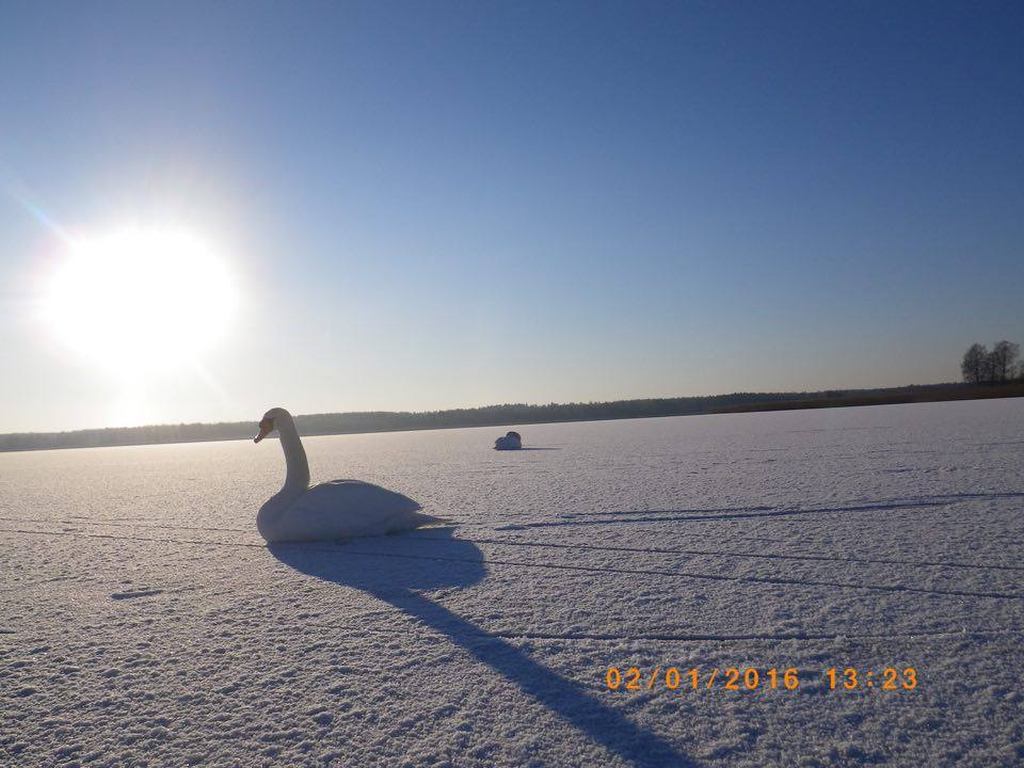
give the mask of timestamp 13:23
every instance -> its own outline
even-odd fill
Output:
[[[610,691],[637,691],[663,689],[674,691],[722,689],[728,691],[755,691],[760,689],[794,691],[800,689],[802,673],[806,679],[808,672],[794,667],[758,669],[754,667],[700,668],[657,667],[649,671],[633,666],[628,668],[608,667],[605,676],[606,689]],[[919,683],[916,667],[885,666],[880,670],[852,667],[831,667],[815,675],[832,691],[848,691],[874,689],[885,691],[914,691]]]

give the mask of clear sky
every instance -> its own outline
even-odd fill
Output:
[[[973,341],[1024,340],[1024,4],[1017,2],[579,2],[0,2],[0,432],[159,422],[256,419],[272,404],[300,412],[425,409],[473,405],[891,385],[955,380],[962,351]],[[228,321],[181,364],[137,366],[123,348],[109,366],[60,339],[39,312],[71,243],[128,228],[175,228],[200,238],[226,266],[238,296]],[[73,308],[87,330],[94,305],[113,306],[127,328],[134,314],[87,280]],[[195,280],[171,280],[174,323],[198,313]]]

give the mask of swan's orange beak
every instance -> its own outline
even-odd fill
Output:
[[[254,443],[259,443],[269,432],[273,430],[273,419],[262,419],[259,424],[259,433],[254,438]]]

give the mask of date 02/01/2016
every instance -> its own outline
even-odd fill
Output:
[[[723,689],[729,691],[755,691],[761,689],[795,691],[801,686],[800,672],[796,667],[764,669],[731,667],[706,669],[692,668],[682,670],[676,667],[656,667],[648,673],[637,667],[625,668],[609,667],[605,676],[606,688],[611,691],[635,691],[665,689],[672,691]],[[820,676],[829,690],[853,690],[912,691],[918,686],[917,670],[913,667],[898,668],[888,666],[878,670],[850,667],[843,668],[831,667],[821,672]]]

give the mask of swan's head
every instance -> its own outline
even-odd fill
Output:
[[[275,429],[275,420],[285,416],[290,418],[290,414],[283,408],[276,407],[267,411],[259,423],[259,432],[254,438],[254,442],[258,443],[265,437]]]

